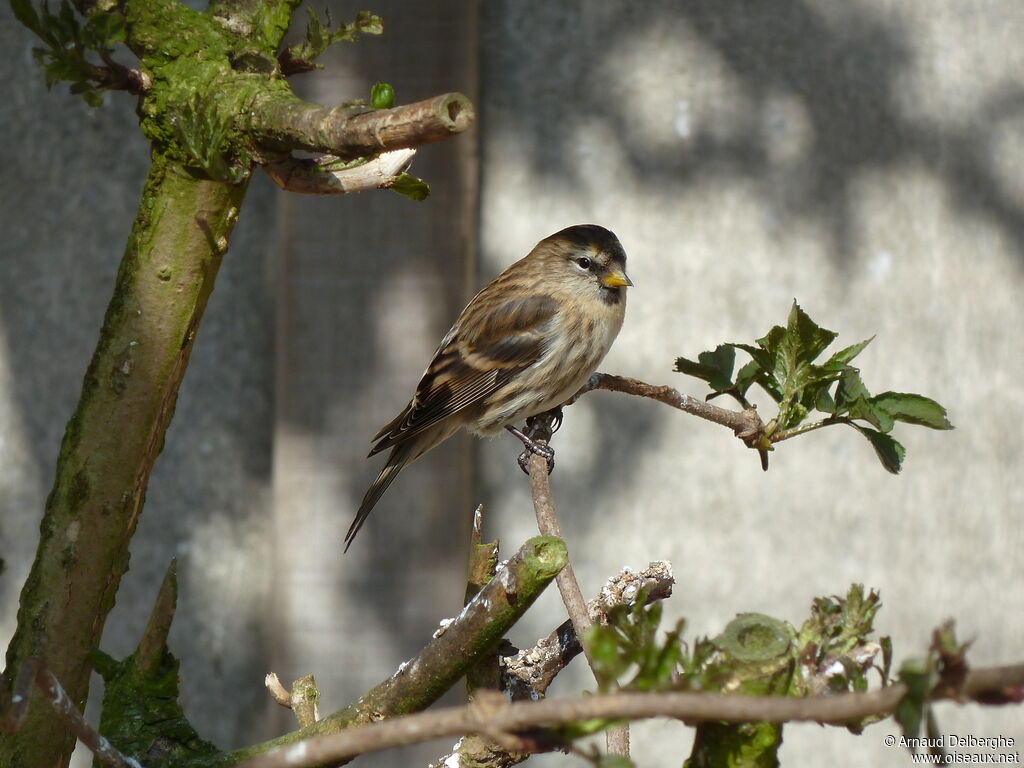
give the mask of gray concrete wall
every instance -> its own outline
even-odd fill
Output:
[[[848,344],[878,334],[860,360],[869,388],[926,393],[948,406],[956,432],[901,429],[909,454],[901,477],[884,473],[866,443],[849,429],[821,431],[778,448],[768,471],[726,431],[657,405],[599,392],[570,408],[556,442],[560,453],[553,490],[584,592],[595,593],[614,569],[660,557],[673,561],[679,585],[667,617],[687,616],[691,633],[715,633],[737,612],[756,610],[799,622],[814,595],[843,593],[852,581],[881,589],[880,630],[893,634],[898,659],[922,652],[933,626],[955,616],[962,636],[976,638],[970,656],[977,665],[1019,658],[1024,608],[1020,473],[1024,467],[1014,434],[1022,415],[1024,189],[1020,182],[1024,131],[1023,6],[1016,2],[715,2],[496,2],[483,5],[481,248],[485,275],[494,273],[546,234],[570,223],[596,220],[617,232],[629,254],[630,294],[625,326],[603,369],[700,394],[698,383],[671,372],[676,355],[692,356],[723,341],[750,341],[784,319],[793,298]],[[781,759],[789,765],[898,766],[908,759],[883,745],[888,723],[858,737],[813,726],[789,727]],[[496,440],[482,449],[483,499],[492,503],[503,538],[515,542],[533,530],[526,486],[509,462],[515,447]],[[1020,713],[943,705],[938,722],[957,734],[1024,736]],[[640,725],[634,737],[639,765],[663,765],[690,738],[682,725]],[[552,620],[531,615],[534,633]]]
[[[768,473],[723,429],[627,396],[594,392],[566,412],[553,488],[579,578],[589,594],[622,565],[669,558],[680,581],[667,618],[688,617],[691,634],[716,633],[734,613],[757,610],[800,622],[815,595],[842,593],[854,580],[882,590],[881,631],[893,634],[898,660],[923,651],[933,626],[953,615],[977,665],[1019,660],[1024,616],[1020,460],[1022,287],[1024,106],[1024,7],[1012,0],[773,2],[492,2],[481,4],[478,36],[469,4],[372,6],[391,23],[384,39],[334,50],[334,79],[308,74],[308,95],[323,101],[347,99],[373,79],[391,80],[403,101],[450,89],[474,90],[473,50],[479,40],[480,120],[473,136],[424,151],[415,171],[434,182],[435,197],[421,207],[387,194],[340,200],[287,199],[257,179],[206,317],[104,645],[117,654],[131,648],[168,557],[179,554],[184,584],[173,642],[180,653],[188,710],[225,747],[283,728],[260,688],[264,671],[317,674],[330,707],[393,668],[460,602],[461,545],[470,504],[487,504],[489,532],[512,549],[536,530],[513,439],[455,443],[407,471],[384,500],[346,558],[335,558],[355,505],[378,464],[361,459],[373,431],[403,405],[439,337],[472,291],[556,228],[590,220],[614,229],[627,249],[633,281],[623,333],[602,369],[702,393],[671,369],[674,360],[727,340],[748,341],[784,319],[793,298],[847,343],[878,334],[860,359],[869,388],[920,391],[948,405],[956,432],[902,429],[909,456],[900,478],[883,472],[867,444],[851,431],[826,430],[779,447]],[[57,89],[47,94],[30,60],[31,39],[5,14],[0,26],[11,97],[0,107],[5,199],[0,213],[0,550],[0,642],[6,643],[65,420],[74,405],[144,174],[146,154],[126,98],[94,112]],[[789,765],[903,765],[908,758],[883,744],[888,723],[859,736],[810,726],[789,727],[781,758]],[[949,732],[1024,739],[1019,711],[941,706],[938,720]],[[690,737],[682,725],[637,726],[633,743],[640,766],[680,761]],[[545,596],[511,639],[524,645],[562,619],[554,594]],[[578,667],[555,690],[566,694],[592,685]],[[466,173],[479,142],[479,181]],[[479,237],[479,277],[473,276],[472,243]],[[374,557],[388,558],[389,578],[373,568]]]

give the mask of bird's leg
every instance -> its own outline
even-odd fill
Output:
[[[559,407],[528,418],[526,424],[526,434],[510,424],[505,428],[522,441],[526,449],[518,458],[518,464],[525,474],[529,474],[528,467],[529,457],[531,453],[544,457],[547,461],[549,475],[554,471],[554,451],[548,443],[555,432],[560,428],[562,421],[562,411]],[[537,441],[545,441],[543,444]]]

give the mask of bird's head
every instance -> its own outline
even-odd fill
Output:
[[[626,255],[618,239],[613,233],[601,226],[589,224],[569,227],[549,236],[539,243],[534,252],[542,262],[544,269],[556,275],[565,288],[579,295],[592,295],[596,291],[598,296],[606,302],[615,303],[623,299],[623,288],[634,285],[625,272]]]

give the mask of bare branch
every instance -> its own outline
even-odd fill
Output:
[[[291,709],[291,693],[284,687],[276,673],[270,671],[265,678],[265,685],[275,702],[281,706],[286,708]]]
[[[564,540],[556,514],[550,489],[548,472],[545,458],[535,454],[530,456],[529,465],[532,496],[539,529],[543,535],[555,536]],[[592,624],[582,592],[569,561],[555,579],[577,636],[582,642],[586,632]],[[584,642],[584,653],[592,667],[592,660]]]
[[[656,400],[670,406],[707,420],[726,426],[749,447],[756,448],[764,434],[764,425],[754,407],[739,412],[722,408],[681,393],[672,387],[651,385],[635,379],[597,372],[591,376],[590,380],[567,404],[571,403],[587,392],[600,389],[625,393]]]
[[[542,534],[554,536],[564,540],[557,518],[550,488],[547,459],[535,453],[531,453],[528,464],[532,495],[538,526]],[[585,600],[574,573],[570,559],[556,577],[556,581],[571,622],[591,669],[594,670],[594,661],[586,641],[586,633],[592,624]],[[530,418],[527,422],[527,434],[537,442],[546,445],[556,427],[554,420],[545,413]],[[629,739],[628,724],[606,731],[606,745],[610,754],[629,756]]]
[[[252,104],[245,129],[261,143],[284,152],[300,149],[331,154],[346,159],[376,155],[385,151],[416,147],[441,140],[466,130],[475,119],[472,103],[460,93],[444,94],[422,101],[389,109],[373,110],[366,107],[341,106],[332,108],[306,102],[287,92],[261,93]]]
[[[100,762],[113,768],[143,768],[134,758],[124,756],[108,740],[93,729],[75,706],[57,679],[41,660],[33,658],[22,663],[7,719],[4,723],[4,730],[17,730],[25,713],[31,686],[35,685],[55,712],[59,721],[85,746],[93,753]]]
[[[336,156],[326,155],[312,159],[301,159],[292,157],[267,163],[262,168],[282,190],[301,194],[322,195],[337,195],[390,187],[401,173],[407,168],[416,153],[416,149],[400,149],[383,153],[359,165],[345,168],[332,168],[340,162]]]
[[[812,722],[841,725],[875,715],[889,715],[907,690],[901,683],[870,692],[797,698],[775,696],[759,697],[713,693],[647,693],[625,692],[568,699],[547,699],[542,701],[509,703],[485,716],[473,707],[453,707],[379,722],[305,742],[300,746],[281,749],[245,764],[244,768],[310,768],[373,751],[416,743],[433,738],[488,731],[511,733],[593,719],[645,719],[655,717],[669,717],[686,721],[771,722]],[[970,671],[959,693],[959,701],[971,700],[980,703],[1020,701],[1024,698],[1024,664]]]

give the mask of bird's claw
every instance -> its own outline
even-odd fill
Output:
[[[560,429],[563,419],[562,407],[557,407],[548,411],[529,417],[526,423],[527,432],[532,436],[539,436],[543,439],[549,440],[552,435]]]
[[[555,455],[554,450],[549,446],[532,441],[528,444],[524,443],[525,449],[518,457],[517,461],[522,471],[529,476],[529,460],[531,455],[535,454],[541,456],[547,460],[547,471],[549,475],[553,473],[555,465]]]
[[[547,463],[548,475],[554,471],[554,450],[548,443],[552,435],[560,428],[562,421],[562,411],[560,407],[527,418],[526,433],[511,425],[507,425],[506,429],[518,438],[523,444],[526,450],[518,457],[518,464],[524,473],[529,474],[529,459],[531,454],[539,455],[546,459]]]

